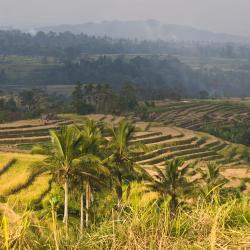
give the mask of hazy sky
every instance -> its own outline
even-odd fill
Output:
[[[246,33],[250,34],[250,0],[0,0],[0,26],[11,25],[17,27],[43,26],[59,24],[74,24],[92,21],[115,20],[137,20],[154,19],[159,20],[165,23],[190,25],[196,27],[216,31],[242,34]]]

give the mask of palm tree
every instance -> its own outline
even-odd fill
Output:
[[[77,185],[74,186],[76,186],[80,185],[80,229],[81,233],[83,232],[84,220],[84,192],[85,194],[85,223],[87,229],[89,225],[89,212],[91,204],[91,200],[93,187],[95,185],[105,185],[105,182],[101,180],[100,176],[104,173],[105,175],[107,171],[108,170],[103,167],[101,159],[97,156],[89,153],[87,153],[83,156],[82,156],[74,161],[74,165],[76,166],[76,173],[74,178]]]
[[[78,129],[74,126],[65,126],[59,131],[50,131],[51,140],[52,146],[50,150],[49,149],[49,154],[45,161],[50,168],[54,176],[61,183],[63,183],[64,191],[64,212],[63,223],[64,221],[67,233],[68,228],[68,211],[69,189],[69,182],[74,172],[73,162],[78,156],[78,151],[77,149],[80,137],[78,131]]]
[[[100,156],[101,156],[101,147],[105,141],[102,135],[100,130],[97,125],[97,123],[92,120],[87,119],[84,124],[83,127],[79,132],[80,136],[79,147],[79,154],[80,152],[79,158],[74,161],[77,167],[78,178],[78,182],[80,182],[81,188],[81,194],[80,198],[81,202],[81,211],[80,228],[81,232],[83,231],[84,205],[84,186],[85,188],[85,198],[86,218],[85,216],[86,227],[88,227],[89,221],[89,211],[91,203],[92,183],[104,184],[99,178],[100,174],[108,174],[108,170],[103,166]]]
[[[206,165],[204,170],[200,170],[201,175],[201,179],[204,183],[205,181],[205,188],[203,185],[202,189],[202,193],[207,197],[209,194],[214,193],[215,195],[215,196],[219,194],[218,192],[220,187],[224,185],[227,182],[225,177],[224,177],[220,174],[220,170],[218,165],[214,162],[208,162]]]
[[[151,181],[147,185],[151,190],[159,193],[162,199],[164,199],[168,196],[172,197],[171,198],[171,207],[174,212],[178,204],[178,195],[185,194],[190,191],[191,191],[193,182],[188,182],[186,176],[191,165],[184,166],[184,161],[178,158],[173,160],[166,162],[163,170],[158,167],[153,168],[155,175],[153,176],[149,176]]]
[[[130,139],[131,140],[135,131],[135,127],[127,121],[123,120],[123,121],[119,123],[118,127],[114,127],[110,128],[111,133],[112,137],[109,143],[109,149],[111,153],[108,164],[115,184],[115,189],[117,196],[117,208],[120,209],[123,195],[123,184],[125,180],[129,181],[126,177],[130,176],[134,174],[140,170],[142,170],[140,166],[135,163],[134,157],[137,153],[145,150],[144,145],[134,143],[130,143]],[[127,195],[128,197],[130,188],[130,184],[128,184]]]

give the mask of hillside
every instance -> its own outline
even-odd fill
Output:
[[[234,142],[243,143],[249,146],[248,135],[248,126],[250,119],[250,111],[249,100],[235,99],[223,100],[206,100],[200,101],[194,100],[179,102],[166,101],[157,103],[155,108],[149,109],[149,120],[151,120],[162,123],[168,126],[176,126],[189,129],[208,132]]]
[[[235,99],[235,101],[216,101],[210,100],[198,101],[194,101],[168,102],[159,102],[158,107],[152,109],[152,112],[155,112],[155,121],[162,122],[166,125],[173,125],[190,129],[200,129],[204,123],[210,122],[213,124],[220,122],[224,124],[229,124],[238,120],[245,121],[250,118],[250,106],[248,105],[248,101],[243,101],[239,99]]]
[[[178,127],[171,126],[171,127],[158,123],[153,124],[144,122],[136,122],[137,131],[130,143],[141,143],[146,144],[149,150],[136,158],[137,163],[150,172],[153,166],[162,167],[165,161],[179,158],[184,160],[188,163],[193,162],[197,165],[201,165],[207,162],[214,161],[220,166],[221,172],[228,180],[227,186],[238,187],[242,186],[242,181],[249,177],[248,169],[249,165],[248,158],[249,148],[242,145],[233,144],[205,133],[196,132]],[[49,124],[44,125],[39,120],[27,121],[5,124],[1,124],[0,149],[3,153],[0,153],[1,162],[0,171],[0,196],[10,203],[18,207],[28,205],[39,207],[44,198],[51,188],[51,178],[50,173],[45,171],[42,167],[37,168],[35,162],[39,161],[44,158],[38,155],[30,155],[29,151],[32,145],[38,142],[47,142],[49,139],[49,129],[58,129],[60,125],[74,123],[80,126],[84,117],[72,115],[64,115],[60,121],[54,121]],[[124,118],[107,115],[91,115],[87,117],[100,122],[105,122],[116,124]],[[250,191],[250,183],[245,181],[246,191]]]
[[[145,151],[136,154],[133,160],[144,169],[144,176],[147,172],[152,179],[157,178],[156,169],[164,171],[164,163],[169,160],[184,159],[184,163],[178,171],[189,170],[184,174],[189,183],[201,183],[194,189],[200,194],[196,201],[195,194],[189,198],[182,196],[178,188],[178,196],[181,202],[173,215],[169,198],[161,199],[160,193],[148,189],[149,179],[133,181],[124,184],[124,196],[122,200],[123,206],[121,211],[117,208],[114,190],[107,187],[94,186],[92,205],[89,213],[84,208],[84,214],[90,216],[91,226],[85,225],[83,233],[79,233],[79,196],[81,188],[78,184],[74,189],[70,188],[70,202],[69,206],[70,216],[70,239],[65,234],[65,227],[62,222],[63,206],[63,187],[60,179],[44,166],[44,156],[30,153],[33,145],[49,143],[49,129],[59,130],[62,125],[75,124],[81,128],[86,117],[97,121],[99,125],[108,124],[117,126],[125,117],[109,115],[95,114],[86,116],[71,114],[58,115],[58,120],[53,120],[45,123],[39,119],[17,121],[0,125],[0,214],[4,223],[0,228],[5,234],[0,235],[0,241],[2,245],[10,245],[12,250],[16,247],[32,249],[57,249],[56,244],[73,249],[146,249],[151,244],[156,249],[168,249],[169,244],[177,246],[173,249],[185,249],[185,245],[191,246],[195,249],[209,249],[215,245],[235,247],[240,245],[244,247],[250,246],[246,240],[249,230],[247,197],[250,191],[249,156],[249,148],[240,144],[234,144],[211,135],[205,133],[170,125],[166,125],[162,122],[143,122],[134,117],[126,117],[136,125],[136,130],[129,142],[130,146],[142,144],[146,146]],[[218,182],[222,178],[225,191],[219,199],[217,190],[211,191],[203,198],[202,184],[205,178],[200,174],[209,166],[218,166],[219,172]],[[103,134],[109,142],[111,134],[104,129]]]

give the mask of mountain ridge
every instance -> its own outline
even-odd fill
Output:
[[[181,42],[186,41],[193,42],[215,42],[226,43],[224,42],[233,43],[250,43],[250,38],[242,36],[224,33],[217,33],[210,31],[199,29],[189,26],[184,25],[168,24],[164,24],[158,21],[154,20],[148,20],[144,21],[112,21],[92,22],[88,22],[80,24],[66,24],[51,26],[43,27],[35,29],[37,32],[40,31],[48,32],[52,31],[57,33],[69,31],[75,34],[84,33],[88,35],[97,36],[105,36],[113,38],[125,38],[143,40],[159,40]]]

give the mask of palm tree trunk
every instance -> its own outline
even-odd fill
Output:
[[[176,210],[178,203],[176,192],[175,186],[174,185],[173,190],[171,194],[171,213],[174,217],[175,216]]]
[[[121,205],[122,201],[123,191],[121,186],[117,186],[116,188],[117,198],[117,210],[119,211],[121,209]]]
[[[80,211],[81,214],[80,215],[81,218],[80,219],[80,231],[82,235],[83,231],[84,217],[84,193],[83,191],[81,192],[80,201],[81,199],[80,203],[81,201],[80,208],[81,206]]]
[[[123,193],[122,184],[122,179],[121,174],[119,171],[117,174],[118,183],[120,184],[116,185],[117,201],[117,206],[118,212],[121,208],[121,205]]]
[[[172,201],[173,209],[174,211],[177,207],[177,198],[175,192],[172,196]]]
[[[65,197],[63,198],[65,198],[64,205],[64,215],[63,222],[65,223],[66,233],[66,238],[68,235],[68,180],[66,180],[64,186]]]
[[[59,246],[57,232],[57,227],[56,222],[57,214],[53,207],[51,212],[52,214],[53,231],[53,232],[55,244],[55,249],[58,250],[59,250]]]
[[[129,182],[126,192],[126,200],[128,201],[131,191],[131,185]]]
[[[86,184],[86,222],[85,220],[86,224],[86,228],[88,228],[89,224],[89,212],[91,200],[91,189],[89,181],[87,181]]]

